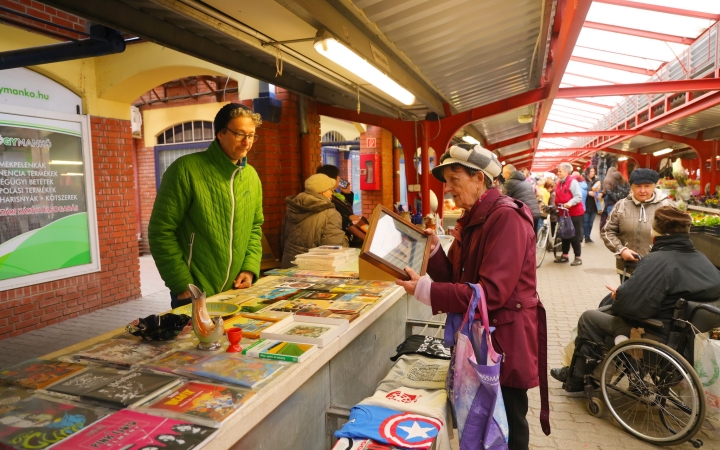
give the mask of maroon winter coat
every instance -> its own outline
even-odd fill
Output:
[[[465,314],[472,296],[472,290],[466,283],[480,283],[486,296],[491,326],[497,327],[492,336],[496,351],[504,354],[500,375],[500,386],[528,389],[538,386],[541,375],[547,387],[546,332],[545,313],[536,292],[535,237],[532,214],[526,205],[502,194],[496,189],[491,189],[484,198],[459,220],[455,232],[455,239],[447,255],[439,250],[429,261],[427,272],[434,281],[431,286],[431,302],[434,315],[447,312]]]

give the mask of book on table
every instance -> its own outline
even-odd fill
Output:
[[[98,368],[92,368],[55,385],[49,387],[46,391],[69,395],[74,395],[83,400],[119,408],[136,406],[173,388],[183,381],[180,377],[170,375],[146,372],[133,372],[126,374],[114,374],[109,371]]]
[[[0,371],[0,383],[9,384],[35,389],[41,389],[70,375],[84,369],[86,366],[78,364],[56,361],[34,360],[26,361]]]
[[[222,353],[191,365],[180,368],[176,372],[195,377],[202,377],[247,387],[254,388],[288,366],[289,363],[278,361],[263,360],[243,355],[228,353]]]
[[[349,321],[340,319],[330,319],[326,317],[298,316],[294,314],[261,332],[260,337],[266,339],[284,340],[317,345],[320,349],[337,337],[348,328]]]
[[[109,341],[98,344],[91,348],[74,354],[72,358],[90,361],[102,364],[128,368],[148,361],[172,350],[171,346],[152,344],[142,341],[138,341],[127,339],[112,339]]]
[[[209,357],[208,352],[193,350],[179,350],[169,354],[148,362],[141,365],[142,368],[160,372],[173,373],[179,368],[186,365],[193,364]]]
[[[241,408],[255,393],[249,390],[221,385],[196,381],[189,381],[170,392],[141,406],[137,410],[160,416],[189,421],[210,427],[218,428]]]
[[[306,344],[268,339],[261,339],[243,350],[242,354],[255,357],[292,362],[301,362],[317,350],[317,346],[312,344]]]
[[[154,450],[168,449],[179,450],[198,450],[211,440],[217,429],[196,424],[188,421],[152,415],[137,411],[125,409],[108,416],[58,444],[53,450],[127,450],[131,449]]]
[[[45,398],[36,395],[24,396],[26,392],[21,394],[3,398],[3,402],[0,406],[0,448],[5,448],[21,450],[30,449],[44,449],[64,440],[107,415],[113,413],[110,409],[79,404],[74,402]]]
[[[278,320],[264,320],[256,318],[252,318],[239,315],[225,321],[223,325],[226,331],[232,328],[240,328],[243,332],[242,334],[244,338],[254,339],[258,339],[261,331],[273,325]]]

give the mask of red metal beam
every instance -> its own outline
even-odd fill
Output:
[[[627,0],[595,0],[595,3],[603,3],[608,4],[652,11],[701,19],[706,19],[716,21],[720,20],[720,15],[698,11],[695,11],[678,8],[657,5]]]
[[[582,57],[576,56],[572,56],[570,61],[574,61],[593,65],[615,69],[650,76],[655,75],[656,72],[654,70],[648,69],[605,61]]]
[[[589,131],[567,132],[543,133],[543,138],[571,137],[583,137],[606,136],[635,136],[636,132],[629,130],[604,130],[602,131]]]
[[[534,154],[534,149],[527,149],[529,150],[525,150],[507,155],[497,157],[502,163],[502,161],[506,161],[510,159],[525,155],[532,156],[533,152]]]
[[[526,92],[465,111],[456,114],[452,116],[441,119],[442,127],[454,130],[453,133],[463,127],[473,122],[508,111],[526,106],[542,101],[547,98],[547,94],[543,88],[539,88],[534,90]]]
[[[565,98],[566,100],[571,101],[578,103],[585,104],[610,110],[614,107],[604,104],[590,101],[567,97],[569,98]],[[565,97],[561,97],[559,98],[563,98]]]
[[[685,37],[636,29],[619,26],[588,21],[585,21],[584,27],[623,34],[675,43],[687,45],[691,45],[695,42],[696,38]]]
[[[587,128],[591,125],[589,125],[585,127],[577,125],[575,125],[559,121],[554,119],[549,118],[545,120],[547,121],[545,122],[551,122],[556,123],[567,126],[578,128]]]
[[[623,84],[616,82],[600,78],[587,75],[579,74],[572,72],[566,72],[566,75],[569,75],[588,79],[602,82],[615,85],[616,84]],[[573,87],[581,87],[581,86],[569,83],[566,80],[562,83]]]
[[[491,144],[487,144],[485,147],[489,150],[493,150],[505,147],[511,145],[526,141],[535,138],[538,134],[533,132],[520,136]]]
[[[621,96],[639,94],[676,93],[682,92],[705,91],[720,90],[720,78],[704,78],[698,79],[672,81],[664,81],[615,85],[560,88],[555,98],[599,97],[604,96]]]
[[[582,147],[576,148],[567,147],[569,148],[560,148],[554,149],[550,148],[540,149],[536,150],[536,154],[548,153],[553,152],[566,152],[589,151],[596,151],[601,148]]]

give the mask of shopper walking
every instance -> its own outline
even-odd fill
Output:
[[[335,208],[331,200],[332,192],[336,185],[336,180],[322,174],[316,174],[309,177],[305,182],[305,191],[293,196],[286,198],[287,210],[282,229],[282,241],[283,253],[281,267],[288,268],[293,266],[292,262],[298,254],[306,253],[309,249],[324,245],[343,245],[345,241],[345,234],[342,228],[342,218],[340,214]]]
[[[659,178],[658,173],[651,169],[640,168],[633,171],[630,176],[630,194],[616,203],[601,234],[607,248],[616,255],[616,269],[622,281],[633,273],[638,261],[650,252],[652,245],[651,231],[653,218],[656,210],[663,206],[674,206],[673,202],[655,186]]]
[[[411,277],[410,281],[395,281],[424,304],[431,306],[433,314],[448,313],[446,336],[460,325],[454,320],[466,312],[474,291],[467,283],[478,284],[485,294],[490,322],[495,328],[492,339],[502,350],[504,356],[500,371],[500,384],[509,426],[509,448],[513,450],[527,450],[529,445],[529,427],[526,417],[528,410],[528,390],[540,385],[542,404],[541,423],[546,434],[550,433],[547,406],[546,330],[545,311],[537,296],[535,264],[535,235],[532,229],[532,216],[529,208],[522,203],[501,194],[492,184],[492,179],[500,174],[501,167],[494,153],[477,146],[470,151],[453,145],[440,159],[441,164],[432,170],[433,176],[445,183],[445,190],[453,195],[456,205],[466,210],[465,215],[459,219],[456,230],[459,238],[453,242],[446,256],[436,235],[430,229],[425,232],[430,236],[432,252],[428,267],[429,276],[420,277],[410,268],[405,269]]]
[[[617,202],[628,195],[630,191],[630,185],[623,177],[616,167],[610,167],[603,182],[603,189],[602,196],[605,200],[605,209],[601,217],[600,229],[603,229],[606,223],[608,217]]]
[[[572,170],[572,165],[568,163],[561,163],[558,167],[558,176],[559,180],[556,187],[556,201],[557,205],[567,208],[575,230],[575,234],[573,238],[569,239],[562,239],[562,254],[560,258],[555,259],[554,263],[564,263],[569,261],[569,252],[571,245],[574,253],[574,259],[571,265],[577,266],[582,264],[581,253],[581,244],[583,236],[583,230],[582,226],[584,211],[584,206],[582,202],[582,191],[578,181],[571,176]]]
[[[558,211],[556,201],[556,182],[550,179],[547,179],[544,186],[549,193],[549,199],[547,204],[550,212],[549,217],[551,224],[551,236],[554,236],[558,220]],[[554,245],[554,242],[551,243]]]
[[[187,285],[195,284],[210,296],[232,288],[239,289],[249,288],[259,276],[262,253],[262,225],[264,220],[262,208],[262,187],[257,171],[247,163],[246,156],[257,139],[256,128],[261,125],[261,117],[239,104],[231,103],[221,107],[214,120],[215,139],[205,151],[183,156],[171,164],[163,176],[153,208],[148,230],[150,249],[162,279],[170,290],[172,308],[191,303],[191,295]]]
[[[533,219],[533,228],[537,233],[539,221],[542,217],[539,207],[538,201],[533,186],[527,180],[526,176],[523,172],[516,170],[515,166],[511,164],[506,164],[503,168],[502,174],[506,181],[503,187],[504,194],[515,199],[519,200],[528,206],[531,211]]]
[[[584,177],[587,185],[587,196],[585,202],[585,212],[583,218],[583,227],[585,243],[593,243],[593,242],[590,236],[594,223],[598,211],[596,201],[598,191],[595,187],[597,181],[596,172],[594,167],[590,167],[586,169]]]

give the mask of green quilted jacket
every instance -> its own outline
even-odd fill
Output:
[[[247,164],[242,168],[232,163],[216,140],[206,151],[183,156],[169,166],[163,177],[155,202],[150,220],[148,233],[150,249],[161,276],[172,293],[177,295],[185,291],[190,283],[195,284],[210,296],[232,288],[234,279],[243,271],[250,271],[258,279],[262,252],[262,227],[263,222],[261,182],[255,169]]]

